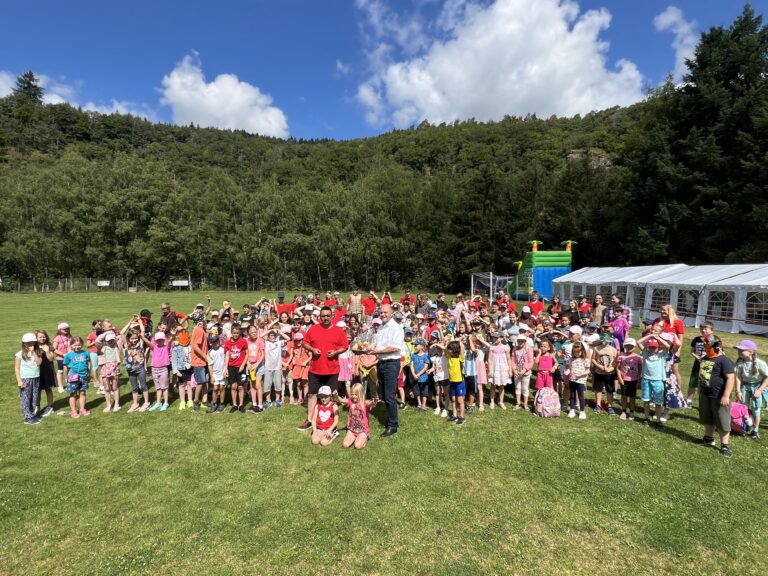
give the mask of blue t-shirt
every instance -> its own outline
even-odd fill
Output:
[[[411,364],[413,368],[414,373],[418,374],[421,370],[430,365],[430,360],[429,356],[425,353],[416,353],[411,356]],[[418,377],[417,381],[421,383],[422,382],[426,382],[428,378],[426,370],[422,375]]]
[[[89,375],[88,364],[90,356],[88,351],[81,350],[80,352],[70,351],[64,357],[63,362],[64,366],[67,366],[70,373],[79,375],[83,379],[87,379]]]
[[[643,350],[643,357],[642,378],[647,380],[656,381],[664,381],[666,377],[665,365],[666,361],[667,351],[659,347],[653,353],[649,347]]]

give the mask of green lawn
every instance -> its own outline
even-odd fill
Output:
[[[102,414],[100,397],[89,391],[89,406],[98,408],[86,419],[50,416],[39,427],[23,426],[11,361],[23,331],[69,321],[74,335],[86,335],[92,318],[108,317],[121,327],[132,313],[146,306],[156,312],[167,295],[175,308],[187,312],[203,296],[182,292],[166,294],[0,295],[0,310],[7,326],[0,334],[3,440],[0,451],[0,574],[69,574],[457,574],[761,574],[768,568],[768,529],[765,488],[768,483],[768,440],[732,439],[734,458],[725,461],[716,451],[691,444],[702,433],[693,410],[677,412],[662,432],[592,413],[585,422],[565,418],[542,420],[522,412],[489,412],[471,416],[461,429],[430,413],[402,412],[400,433],[387,440],[374,439],[364,451],[342,450],[339,438],[330,448],[314,448],[296,426],[304,417],[299,406],[254,415],[178,412],[174,404],[167,413]],[[236,307],[255,298],[239,293],[231,299]],[[56,407],[63,412],[67,399],[57,394]],[[741,337],[725,335],[729,344]],[[691,370],[686,358],[681,373]],[[217,305],[225,295],[214,294]]]

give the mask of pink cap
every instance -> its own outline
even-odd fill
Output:
[[[69,324],[65,322],[61,322],[60,324],[59,322],[57,329],[60,330],[70,328],[70,326]]]
[[[166,336],[164,332],[160,331],[159,330],[156,334],[155,332],[154,339],[155,341],[164,340],[166,339]]]
[[[304,335],[302,332],[298,332],[293,335],[293,339],[296,340],[302,340],[304,339]]]

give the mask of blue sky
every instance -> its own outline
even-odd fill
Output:
[[[658,84],[668,73],[681,72],[680,61],[692,48],[700,32],[712,26],[729,26],[744,4],[730,0],[603,0],[562,1],[554,0],[329,0],[134,2],[5,0],[0,25],[0,95],[8,92],[15,76],[29,68],[43,78],[50,101],[68,101],[89,109],[127,111],[161,121],[238,128],[281,137],[346,139],[373,135],[426,120],[438,122],[474,117],[483,121],[534,112],[541,116],[566,115],[637,101],[649,86]],[[765,13],[766,0],[752,3],[758,12]]]

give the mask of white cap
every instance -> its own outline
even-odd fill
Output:
[[[522,308],[522,312],[525,313],[531,313],[532,311],[530,307],[528,306],[523,306]]]
[[[624,346],[633,346],[633,347],[637,346],[637,343],[635,339],[630,337],[630,338],[625,339],[623,343]]]
[[[519,333],[516,338],[516,340],[520,341],[521,340],[527,340],[527,336],[525,334],[521,333]]]
[[[35,333],[29,332],[25,333],[22,337],[22,342],[25,343],[32,343],[37,341],[37,337],[36,337]]]
[[[332,394],[331,388],[329,386],[325,385],[326,386],[321,386],[318,391],[318,395],[325,396],[331,396]]]
[[[580,326],[576,325],[571,325],[568,330],[572,334],[582,334],[583,332],[582,328]]]
[[[59,322],[57,329],[60,330],[70,328],[70,326],[69,324],[65,322],[61,322],[60,324]]]
[[[204,308],[204,305],[202,303],[198,303],[197,305],[196,303],[196,308]]]
[[[164,332],[160,331],[159,331],[155,333],[154,338],[155,341],[164,340],[166,339],[166,336]]]
[[[340,321],[336,323],[336,326],[343,329],[347,327],[347,326],[346,322],[342,321]]]
[[[596,334],[589,334],[584,337],[584,341],[589,344],[595,343],[596,342],[600,340],[600,335]]]
[[[104,337],[105,341],[114,341],[116,338],[114,332],[109,331]]]
[[[530,330],[529,326],[527,324],[523,323],[519,323],[518,326],[518,330],[522,332],[522,331],[526,331]]]

